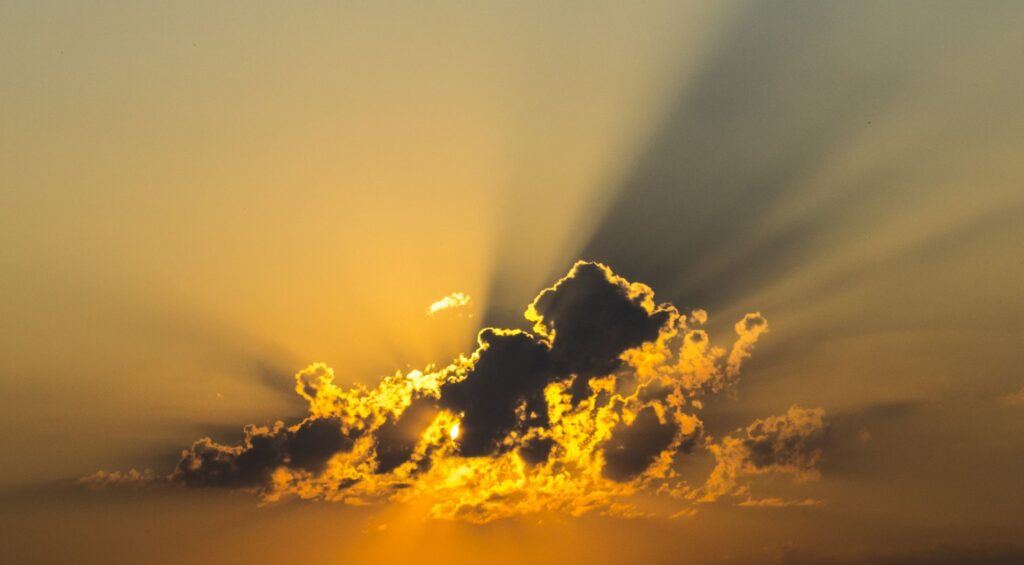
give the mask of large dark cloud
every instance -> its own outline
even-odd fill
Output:
[[[470,456],[485,455],[496,451],[499,441],[517,425],[516,407],[525,402],[528,414],[536,414],[536,424],[545,425],[547,411],[542,389],[558,375],[553,372],[549,347],[529,334],[522,332],[504,332],[486,328],[479,335],[479,358],[464,380],[446,386],[442,392],[441,405],[463,414],[461,443],[461,453]]]
[[[591,377],[609,374],[620,366],[619,356],[626,350],[655,339],[674,314],[672,307],[655,308],[644,302],[653,300],[650,290],[614,276],[608,268],[596,263],[578,262],[569,273],[554,286],[541,292],[526,313],[544,339],[527,333],[485,329],[479,335],[479,359],[465,380],[444,387],[441,405],[464,413],[461,452],[468,456],[485,455],[498,450],[498,442],[517,426],[545,426],[547,422],[547,405],[543,395],[544,387],[553,382],[574,377],[572,388],[574,400],[578,401],[590,394],[588,383]],[[526,421],[517,421],[516,408],[524,404]],[[546,450],[526,449],[535,459]]]
[[[619,366],[618,356],[626,350],[656,338],[660,330],[670,318],[671,312],[667,307],[650,312],[641,305],[643,296],[630,296],[626,283],[610,280],[607,269],[595,263],[578,263],[570,276],[540,293],[532,305],[534,311],[541,316],[541,323],[547,326],[553,335],[552,356],[565,372],[586,375],[608,374]]]
[[[392,473],[416,455],[415,474],[429,467],[437,442],[424,444],[424,452],[416,448],[443,410],[460,424],[454,449],[463,457],[488,457],[515,450],[527,465],[540,465],[565,446],[553,437],[545,389],[556,382],[566,388],[573,410],[615,410],[620,418],[609,439],[597,448],[604,450],[604,476],[617,481],[629,481],[645,472],[663,452],[675,446],[684,451],[692,447],[702,432],[699,423],[682,438],[679,420],[663,409],[673,387],[663,382],[642,386],[625,369],[621,354],[656,339],[675,326],[679,314],[672,305],[656,305],[651,288],[624,280],[602,264],[580,261],[553,286],[540,292],[524,313],[534,332],[488,328],[480,331],[475,353],[443,370],[435,388],[402,393],[395,392],[413,381],[392,380],[372,394],[374,409],[357,393],[348,394],[333,384],[333,371],[319,363],[298,374],[296,391],[310,402],[310,416],[294,426],[248,427],[240,444],[224,446],[205,437],[184,452],[171,478],[192,487],[269,487],[274,470],[281,468],[313,474],[321,473],[333,455],[353,450],[355,439],[372,435],[371,470],[379,475]],[[593,396],[592,379],[619,373],[637,392],[635,417],[626,418],[622,397],[612,406],[610,390],[602,390],[587,409],[580,402]],[[760,457],[761,435],[778,454],[776,443],[787,438],[766,430],[750,437],[750,452]]]
[[[590,377],[609,374],[621,365],[619,357],[626,350],[657,338],[662,327],[672,318],[674,311],[670,306],[651,310],[643,306],[644,299],[652,299],[654,294],[644,287],[632,287],[627,282],[612,275],[606,267],[596,263],[580,262],[575,265],[569,276],[539,294],[532,304],[529,312],[552,338],[551,357],[560,374],[573,374],[577,376],[573,386],[574,399],[578,400],[588,394],[587,385]]]

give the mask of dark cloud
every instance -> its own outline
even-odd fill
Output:
[[[422,434],[437,414],[439,410],[436,400],[428,397],[423,397],[414,400],[397,418],[392,416],[375,432],[377,459],[378,464],[377,473],[386,473],[409,461]]]
[[[463,414],[461,426],[460,449],[465,456],[478,456],[493,453],[502,439],[517,426],[516,408],[523,402],[528,414],[535,414],[534,423],[542,425],[546,424],[547,406],[543,396],[543,388],[557,376],[553,373],[549,347],[527,333],[485,329],[479,333],[479,358],[464,380],[445,386],[442,392],[441,405]]]
[[[652,288],[619,277],[603,264],[580,261],[561,279],[537,295],[524,312],[534,331],[488,328],[479,331],[476,351],[441,368],[385,376],[373,389],[359,384],[345,390],[336,384],[332,368],[316,362],[294,375],[294,391],[309,403],[306,419],[267,426],[248,426],[236,444],[222,444],[205,437],[183,452],[173,473],[164,477],[150,473],[98,473],[82,481],[82,485],[143,485],[172,482],[187,486],[254,489],[272,501],[286,495],[354,501],[389,500],[400,490],[438,482],[448,497],[434,504],[431,515],[483,521],[545,508],[586,510],[604,505],[613,513],[631,514],[634,510],[611,501],[625,491],[613,483],[662,484],[679,500],[707,502],[734,491],[741,474],[776,472],[811,473],[820,454],[823,411],[793,408],[786,416],[759,420],[747,428],[745,437],[728,437],[721,446],[703,442],[704,423],[691,412],[702,407],[697,397],[708,392],[696,384],[735,375],[768,324],[760,314],[748,314],[734,326],[738,336],[726,360],[724,348],[709,349],[707,333],[686,324],[702,324],[707,315],[696,310],[688,323],[672,304],[656,304]],[[683,483],[666,485],[677,477],[668,467],[700,444],[716,452],[717,476],[698,491]],[[508,492],[510,485],[527,485],[564,483],[565,497],[547,490]]]
[[[793,407],[784,416],[760,419],[751,424],[747,429],[747,436],[743,441],[743,446],[747,449],[749,462],[757,469],[780,468],[803,470],[814,468],[827,439],[828,429],[822,422],[823,413],[815,410],[807,410]]]
[[[588,383],[592,377],[610,374],[621,366],[620,355],[627,350],[653,340],[676,315],[672,306],[654,307],[652,290],[617,277],[605,265],[578,261],[567,276],[539,294],[527,310],[527,318],[535,323],[538,336],[522,331],[487,328],[479,332],[476,358],[463,379],[444,384],[439,399],[419,398],[399,416],[390,415],[374,432],[378,473],[388,473],[410,459],[420,436],[442,407],[461,415],[459,453],[465,456],[486,456],[515,447],[505,440],[513,430],[546,429],[549,408],[543,394],[546,385],[571,378],[573,397],[576,402],[590,395]],[[318,473],[333,454],[351,449],[353,438],[337,418],[310,418],[293,427],[248,428],[241,444],[228,447],[203,438],[184,453],[174,477],[190,486],[254,487],[267,484],[274,469],[280,466]],[[628,478],[643,471],[655,455],[669,446],[676,432],[675,424],[662,424],[646,409],[632,426],[623,427],[610,444],[609,476]],[[314,402],[331,380],[325,366],[299,374],[300,393]],[[555,445],[551,439],[535,436],[518,447],[520,455],[530,463],[544,462]]]
[[[616,276],[606,267],[597,263],[577,262],[568,275],[540,293],[527,310],[527,318],[534,323],[540,338],[524,332],[485,329],[479,335],[479,359],[464,381],[445,386],[441,400],[441,405],[464,413],[460,451],[465,455],[484,455],[494,452],[503,438],[518,425],[544,427],[547,423],[547,405],[543,395],[544,386],[552,382],[572,377],[573,398],[576,402],[590,395],[588,384],[591,377],[610,374],[622,364],[618,357],[625,351],[657,338],[660,332],[676,314],[671,306],[653,307],[653,291],[644,285],[632,284]],[[523,405],[526,421],[517,421],[516,409]]]
[[[553,361],[560,373],[578,375],[573,385],[574,400],[588,396],[587,384],[590,377],[610,374],[622,364],[618,357],[626,350],[657,338],[661,330],[675,315],[675,310],[670,306],[655,308],[644,301],[653,302],[653,292],[644,285],[632,285],[611,273],[609,269],[597,263],[578,262],[569,274],[554,286],[540,293],[530,306],[527,315],[544,335],[551,336],[551,352]]]
[[[744,484],[744,478],[753,475],[769,473],[790,473],[802,480],[813,480],[819,477],[818,463],[823,453],[828,437],[829,426],[825,419],[824,409],[816,408],[808,409],[793,405],[786,413],[755,420],[738,436],[727,436],[708,448],[715,454],[716,466],[698,495],[702,501],[711,502],[727,495],[748,494],[749,486]],[[758,506],[756,502],[749,499],[748,505]]]
[[[353,438],[343,430],[341,421],[335,418],[309,418],[301,423],[293,430],[288,430],[282,449],[287,456],[288,466],[313,472],[319,472],[330,457],[339,452],[351,450]]]
[[[278,448],[274,444],[278,435],[251,426],[246,429],[246,438],[241,446],[227,446],[219,444],[208,438],[202,438],[184,452],[173,477],[190,487],[228,487],[237,488],[256,487],[267,483],[274,468],[283,461]]]
[[[530,306],[538,316],[537,322],[548,328],[547,333],[553,336],[552,354],[568,372],[582,374],[606,374],[618,367],[618,356],[626,350],[656,338],[660,330],[669,321],[672,311],[668,306],[652,311],[642,305],[645,299],[654,299],[649,289],[637,289],[637,296],[629,295],[635,289],[623,280],[615,280],[607,268],[595,263],[581,262],[576,264],[569,276],[561,280],[553,287],[542,291]]]
[[[216,487],[251,488],[267,485],[275,469],[281,466],[318,473],[330,457],[339,452],[350,450],[357,432],[347,432],[337,418],[314,418],[310,417],[289,429],[279,422],[272,428],[249,426],[245,427],[245,438],[239,446],[228,446],[217,443],[209,438],[203,438],[184,451],[172,478],[191,487]]]
[[[659,454],[668,448],[678,432],[678,426],[672,421],[661,422],[654,408],[648,407],[640,411],[634,421],[629,425],[619,422],[613,431],[611,439],[607,443],[604,450],[605,460],[604,472],[607,477],[619,481],[629,480],[647,469]]]
[[[547,460],[554,445],[554,441],[549,438],[533,438],[524,442],[520,447],[518,451],[519,455],[527,464],[534,465],[543,462]]]

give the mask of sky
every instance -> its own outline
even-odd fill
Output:
[[[0,562],[351,562],[944,563],[1003,563],[1024,561],[1024,292],[1024,6],[1017,2],[562,2],[471,3],[67,2],[0,2],[0,427]]]

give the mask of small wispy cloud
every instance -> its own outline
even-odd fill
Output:
[[[75,484],[96,490],[118,487],[136,489],[150,488],[167,482],[167,478],[159,475],[150,469],[138,470],[133,468],[128,471],[122,471],[106,472],[101,470],[77,480]]]
[[[1004,402],[1010,405],[1024,406],[1024,388],[1016,392],[1007,395],[1003,397]]]
[[[764,498],[756,499],[748,497],[745,501],[739,502],[738,506],[745,507],[777,508],[788,507],[800,507],[817,506],[821,505],[823,501],[810,498],[794,500],[787,500],[775,497]]]
[[[428,315],[433,316],[439,312],[467,306],[472,299],[469,295],[459,292],[454,292],[431,304],[427,311]]]

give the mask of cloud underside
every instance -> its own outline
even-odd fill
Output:
[[[800,480],[814,479],[827,428],[822,410],[793,407],[785,414],[762,419],[716,441],[704,434],[700,399],[735,387],[741,367],[769,323],[758,313],[748,314],[734,326],[738,337],[730,349],[712,345],[702,326],[708,317],[702,310],[682,314],[671,304],[657,304],[649,286],[624,280],[602,264],[581,261],[551,287],[543,290],[525,310],[532,331],[486,328],[479,332],[477,349],[446,366],[386,376],[376,387],[339,388],[329,367],[317,362],[296,374],[296,392],[309,403],[309,414],[296,425],[247,426],[241,443],[227,446],[204,437],[186,449],[172,474],[156,478],[144,473],[99,473],[81,481],[94,486],[160,481],[188,486],[250,489],[269,502],[292,496],[357,504],[428,499],[432,516],[481,522],[539,511],[633,515],[648,512],[633,501],[648,493],[672,501],[674,514],[726,497],[754,506],[784,506],[784,500],[750,498],[747,479],[763,473],[788,473]],[[718,464],[704,483],[690,484],[676,472],[683,458],[694,450],[709,450]]]

